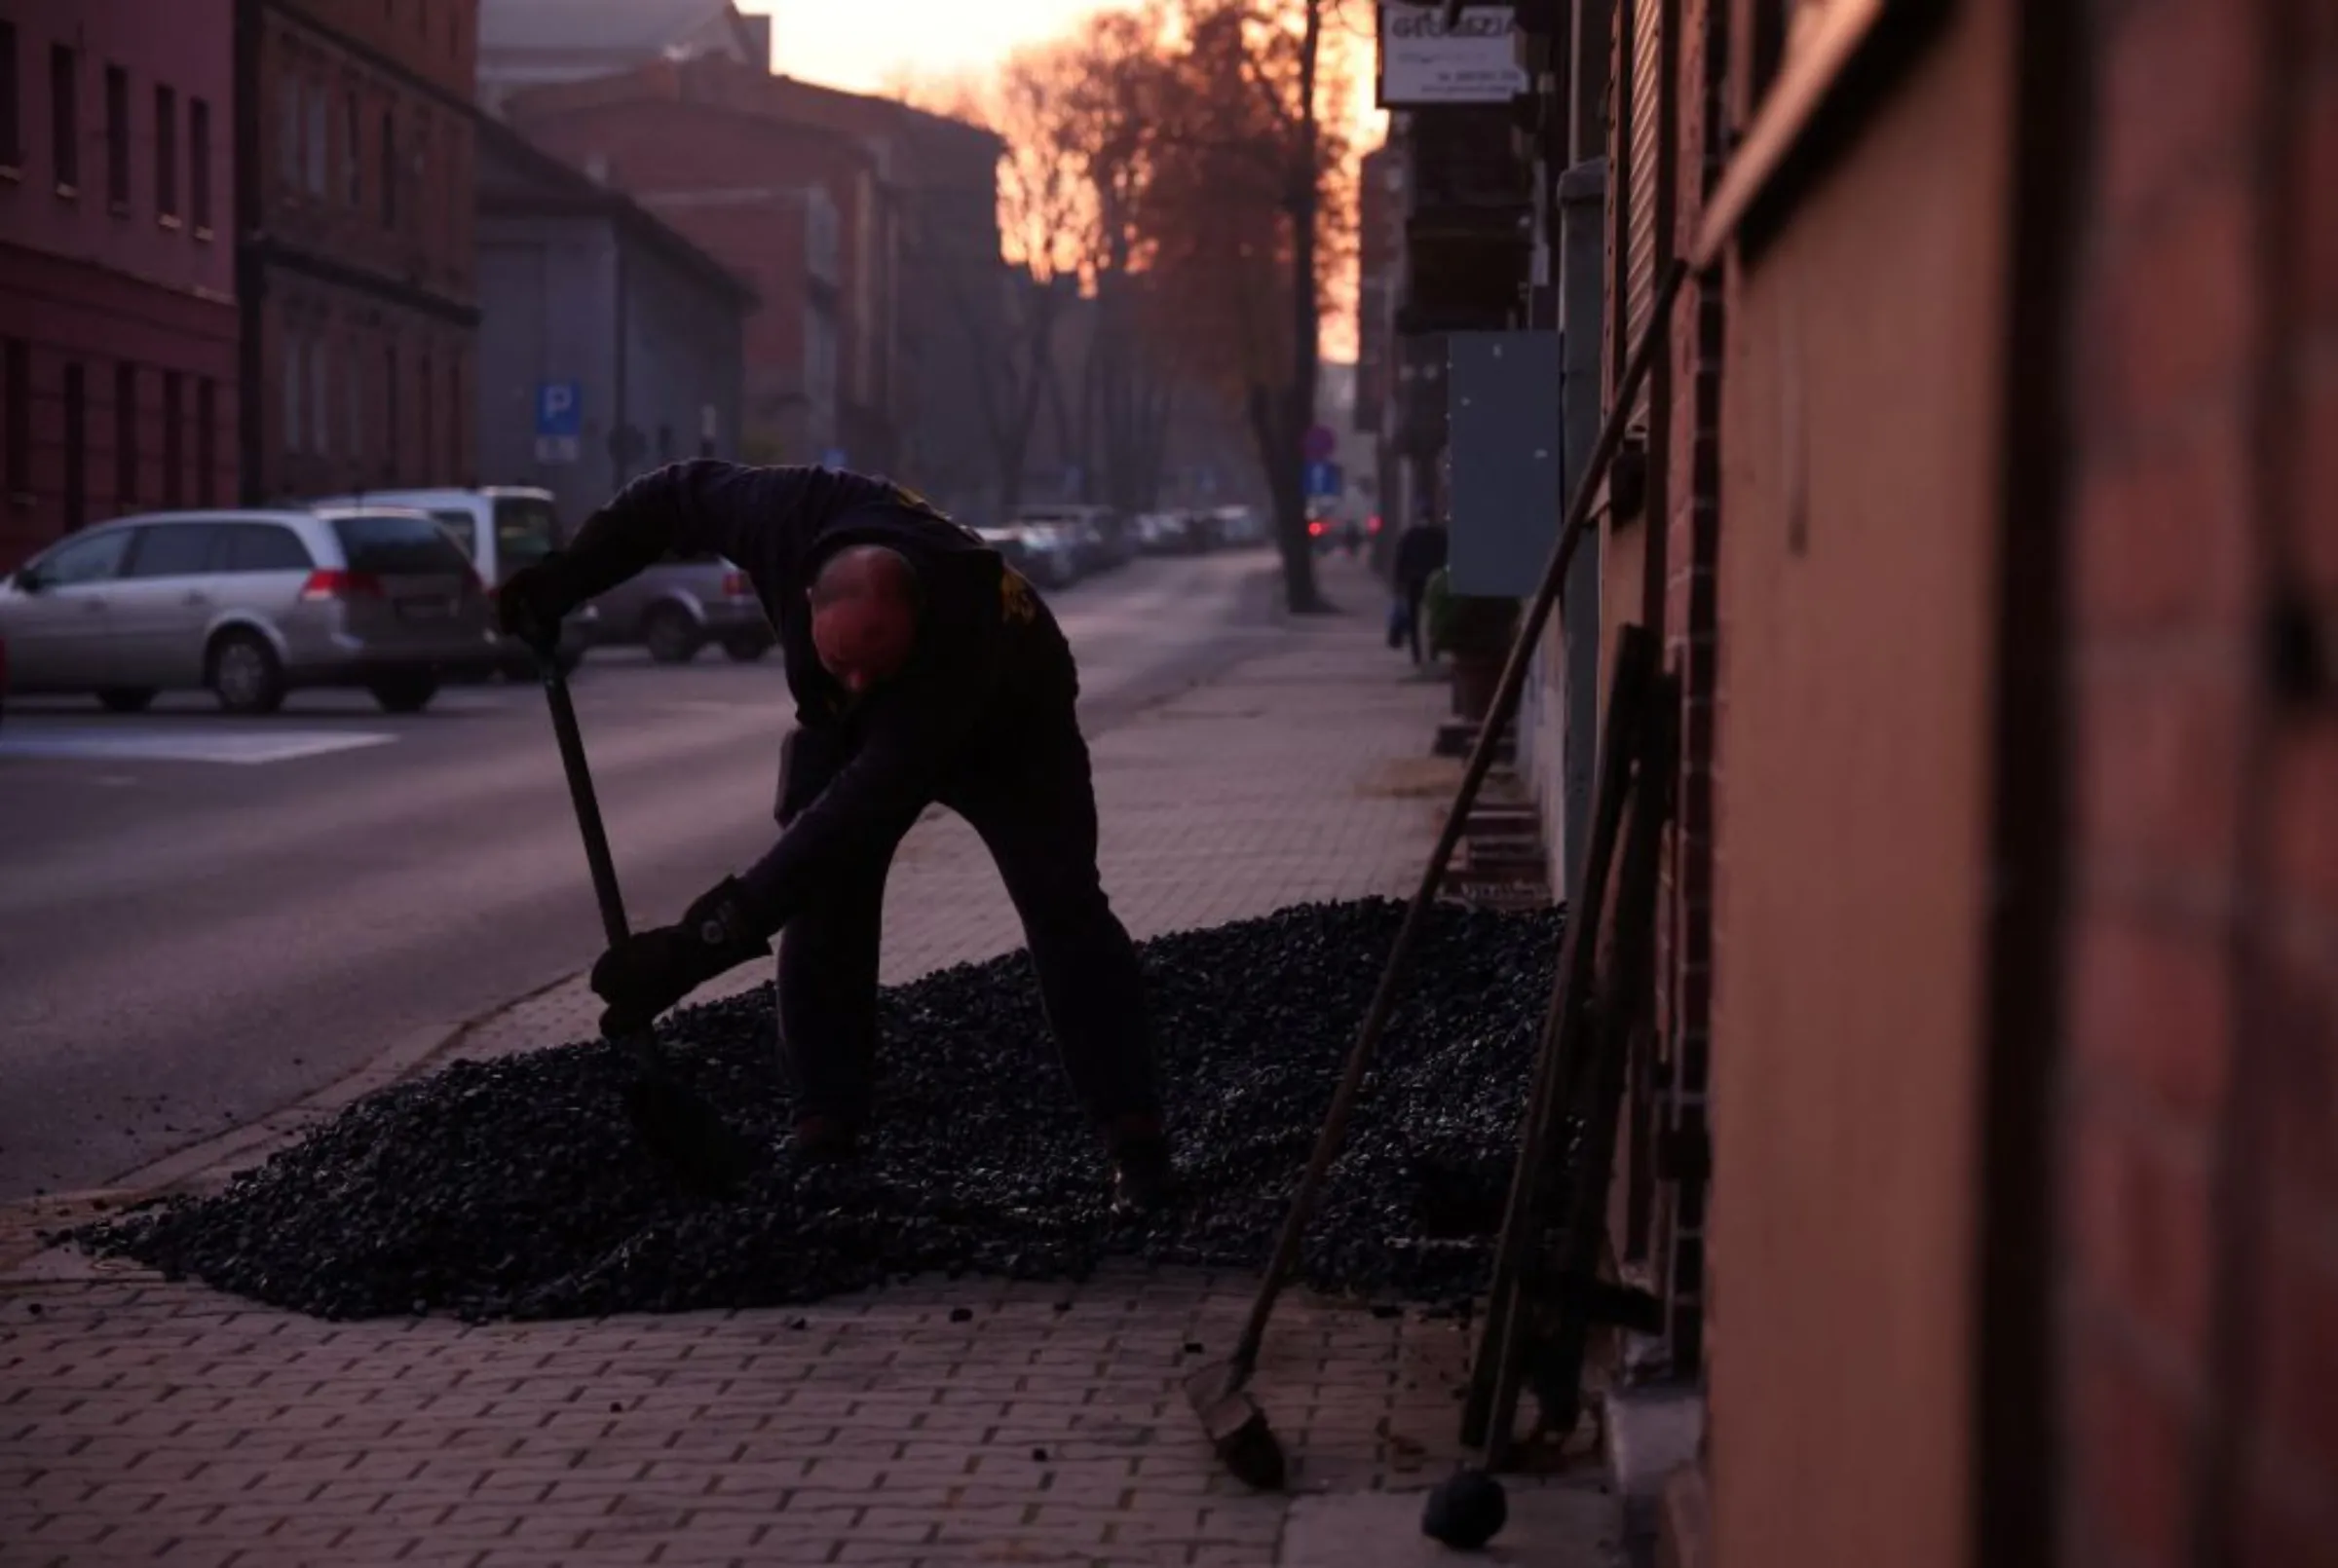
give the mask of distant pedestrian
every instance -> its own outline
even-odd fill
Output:
[[[1423,651],[1421,623],[1424,592],[1431,578],[1448,563],[1449,530],[1425,515],[1408,528],[1398,543],[1394,576],[1396,592],[1406,607],[1405,620],[1412,660],[1416,666],[1422,662]]]
[[[677,463],[630,483],[584,523],[569,547],[520,571],[500,591],[505,629],[533,643],[555,633],[564,615],[675,551],[725,555],[747,575],[779,634],[798,725],[785,741],[775,815],[783,831],[760,862],[702,895],[675,925],[642,931],[610,949],[593,968],[591,986],[617,1015],[646,1022],[725,971],[778,947],[777,996],[782,1054],[796,1081],[798,1156],[820,1162],[853,1155],[872,1110],[883,893],[898,844],[931,803],[963,816],[991,850],[1022,924],[1066,1071],[1113,1161],[1116,1199],[1146,1209],[1164,1197],[1171,1171],[1133,941],[1110,906],[1097,870],[1098,825],[1089,756],[1076,721],[1077,675],[1070,646],[1037,592],[976,535],[890,482],[818,467],[755,467],[703,459]]]

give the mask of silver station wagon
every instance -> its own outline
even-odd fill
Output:
[[[291,689],[321,687],[362,688],[390,712],[420,711],[445,681],[483,678],[499,664],[489,598],[465,553],[437,523],[417,510],[362,508],[212,510],[136,515],[79,531],[39,554],[0,584],[0,634],[9,649],[10,682],[15,693],[91,693],[113,712],[139,712],[162,691],[209,689],[230,713],[264,714],[279,708]]]

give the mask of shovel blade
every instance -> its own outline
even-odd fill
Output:
[[[641,1143],[693,1192],[707,1197],[725,1197],[736,1189],[754,1170],[752,1153],[705,1101],[668,1074],[643,1070],[625,1087],[626,1113]]]

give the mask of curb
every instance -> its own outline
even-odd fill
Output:
[[[575,980],[582,970],[497,1004],[460,1023],[433,1025],[407,1033],[358,1067],[290,1104],[131,1171],[102,1187],[32,1197],[0,1204],[0,1288],[37,1273],[40,1279],[127,1277],[147,1271],[76,1256],[72,1268],[32,1267],[43,1255],[59,1251],[40,1239],[41,1233],[66,1229],[167,1197],[198,1193],[218,1184],[336,1115],[356,1101],[412,1076],[497,1018]]]

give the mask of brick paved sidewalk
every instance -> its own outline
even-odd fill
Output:
[[[812,1309],[469,1327],[437,1320],[333,1325],[55,1251],[0,1276],[0,1564],[117,1565],[624,1564],[1396,1564],[1442,1555],[1417,1535],[1419,1493],[1452,1464],[1461,1325],[1293,1300],[1271,1337],[1259,1390],[1296,1462],[1293,1497],[1252,1497],[1216,1472],[1178,1389],[1182,1368],[1231,1348],[1251,1282],[1118,1269],[1081,1288],[941,1284],[839,1300]],[[1326,576],[1348,615],[1289,625],[1232,672],[1103,735],[1095,745],[1108,885],[1140,936],[1264,912],[1297,899],[1408,892],[1433,829],[1441,771],[1421,761],[1444,699],[1380,648],[1376,590],[1337,562]],[[888,913],[886,979],[1009,950],[1019,939],[996,876],[963,827],[945,817],[921,827],[898,863]],[[1586,1478],[1513,1487],[1513,1521],[1490,1560],[1604,1568],[1613,1508]],[[469,1056],[551,1044],[586,1032],[592,1013],[573,982],[488,1019],[454,1047]],[[302,1124],[297,1113],[251,1137],[235,1164]],[[419,1046],[366,1082],[443,1056]]]

